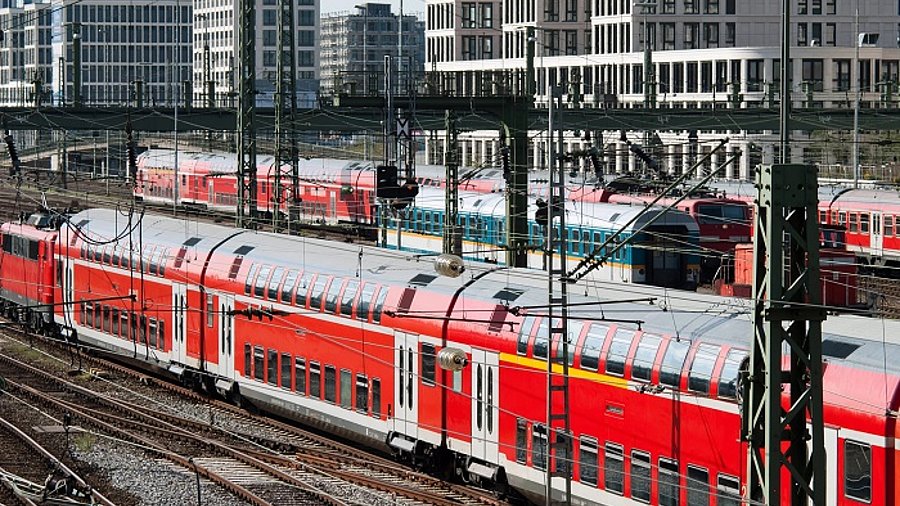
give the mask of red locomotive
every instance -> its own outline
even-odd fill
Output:
[[[56,323],[73,328],[83,342],[202,383],[225,394],[373,446],[387,447],[418,465],[454,470],[458,476],[541,502],[546,466],[564,471],[567,463],[561,454],[547,459],[547,443],[571,437],[574,504],[739,504],[746,459],[740,435],[737,377],[753,332],[747,309],[717,298],[695,294],[660,306],[625,302],[602,314],[578,304],[570,311],[571,436],[546,425],[546,361],[560,346],[548,341],[545,274],[478,264],[468,265],[470,274],[454,279],[428,274],[425,265],[383,250],[199,224],[150,215],[126,217],[115,211],[96,209],[73,215],[58,232],[54,256],[37,261],[56,276],[38,279],[39,289],[52,289]],[[897,324],[834,316],[825,323],[825,405],[830,504],[900,504],[895,476],[897,454],[893,444],[900,393],[900,366],[883,358],[899,353]],[[587,297],[573,296],[573,303],[622,298],[623,286],[595,285]],[[2,251],[0,274],[7,283],[26,283],[24,270],[7,269],[9,253]],[[27,224],[4,228],[4,234],[24,236]],[[876,328],[892,338],[887,342],[869,337]],[[663,295],[663,291],[641,286],[640,293]],[[620,318],[641,318],[640,327]]]

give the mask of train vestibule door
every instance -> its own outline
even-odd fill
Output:
[[[871,216],[872,220],[871,229],[871,238],[870,247],[872,251],[872,254],[880,256],[882,252],[883,242],[882,214],[874,211]]]
[[[186,364],[186,320],[187,298],[187,285],[179,283],[173,283],[172,311],[173,329],[172,336],[171,361],[177,363],[182,364]]]
[[[218,374],[223,377],[233,379],[234,375],[234,322],[235,316],[231,314],[234,309],[234,296],[225,294],[218,295],[219,316],[218,321],[219,321],[218,344],[219,348],[218,359]]]
[[[418,386],[417,381],[419,377],[418,370],[418,335],[395,331],[394,359],[395,363],[394,414],[393,419],[394,431],[414,439],[418,439]]]
[[[67,258],[61,259],[56,260],[63,262],[63,280],[62,278],[64,303],[63,311],[65,315],[65,322],[74,322],[75,318],[74,295],[75,291],[74,282],[74,263]]]
[[[498,457],[499,425],[499,359],[497,354],[485,350],[473,349],[471,362],[472,378],[472,413],[471,417],[472,435],[472,456],[490,463],[497,463]]]

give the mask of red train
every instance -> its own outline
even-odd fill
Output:
[[[30,323],[63,329],[71,338],[170,373],[266,409],[374,446],[390,448],[403,458],[542,503],[545,468],[566,469],[562,454],[547,458],[548,441],[571,437],[574,504],[739,505],[746,460],[740,433],[737,376],[753,333],[748,311],[723,299],[695,294],[681,300],[669,293],[666,306],[622,302],[602,315],[584,305],[573,305],[569,324],[571,345],[571,434],[565,435],[546,426],[546,359],[560,347],[548,339],[545,274],[472,263],[466,276],[454,279],[428,274],[429,266],[383,250],[193,223],[153,215],[125,217],[113,210],[94,209],[71,216],[58,232],[23,224],[4,225],[0,270],[6,305],[24,307],[53,303],[53,323]],[[895,443],[900,392],[900,365],[887,358],[900,353],[898,324],[840,315],[825,321],[825,406],[830,505],[900,504]],[[633,298],[635,294],[664,296],[663,290],[597,284],[572,303]],[[36,241],[37,256],[4,245]],[[641,318],[640,327],[623,319]]]

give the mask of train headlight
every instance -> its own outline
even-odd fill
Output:
[[[468,360],[464,351],[456,348],[444,348],[438,352],[438,362],[441,368],[452,371],[460,371],[468,365]]]

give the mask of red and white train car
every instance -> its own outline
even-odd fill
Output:
[[[21,223],[7,223],[0,225],[0,235],[2,235],[2,248],[0,252],[0,309],[5,316],[27,322],[34,329],[45,330],[52,321],[53,307],[53,289],[56,266],[54,255],[57,233],[56,227],[49,227],[45,215],[36,215]]]
[[[888,262],[900,262],[900,195],[897,191],[881,190],[860,190],[848,189],[838,192],[830,197],[821,197],[819,204],[819,219],[821,223],[842,227],[846,230],[846,247],[870,263],[876,265],[884,265]]]
[[[52,281],[58,322],[73,326],[81,341],[188,378],[273,411],[374,446],[388,447],[406,458],[428,466],[455,469],[460,476],[541,501],[545,469],[567,464],[560,455],[547,459],[547,441],[566,436],[546,427],[546,360],[560,343],[548,341],[548,321],[540,309],[509,310],[546,305],[545,274],[473,263],[465,276],[453,279],[428,274],[431,265],[381,250],[200,224],[149,215],[129,220],[113,210],[90,210],[75,215],[59,230],[55,258],[60,267]],[[569,323],[573,493],[574,504],[738,505],[746,464],[737,401],[737,375],[753,333],[748,309],[730,300],[695,294],[680,300],[648,286],[633,292],[668,297],[666,306],[622,302],[601,315],[585,306],[573,306]],[[900,353],[900,325],[854,317],[833,317],[825,322],[825,406],[830,505],[900,504],[897,482],[896,414],[900,400],[900,366],[886,358]],[[633,298],[620,287],[597,284],[590,287],[591,298],[573,295],[572,303]],[[466,359],[462,369],[440,367],[454,359]],[[640,327],[626,320],[641,318]]]

